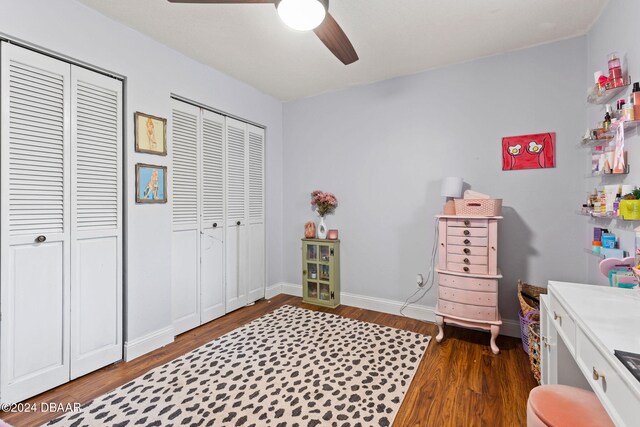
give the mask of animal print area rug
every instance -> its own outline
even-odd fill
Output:
[[[430,340],[429,336],[350,319],[335,315],[288,306],[284,306],[148,373],[85,405],[79,412],[51,421],[49,426],[175,426],[312,427],[316,426],[357,427],[391,425]]]

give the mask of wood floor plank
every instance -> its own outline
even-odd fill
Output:
[[[393,424],[398,427],[447,426],[526,426],[526,402],[529,392],[536,384],[529,369],[529,362],[517,339],[499,336],[500,355],[493,355],[488,347],[489,333],[447,326],[444,342],[438,344],[432,339]],[[435,337],[437,329],[436,325],[413,319],[346,306],[333,309],[306,304],[298,297],[279,295],[269,300],[263,300],[222,317],[177,337],[173,343],[132,361],[111,365],[42,394],[26,401],[30,403],[75,402],[85,403],[136,378],[149,370],[168,362],[286,304],[308,309],[332,313],[355,319],[429,335]],[[17,427],[39,425],[59,415],[40,411],[32,413],[5,413],[1,418]]]

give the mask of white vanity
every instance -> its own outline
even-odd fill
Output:
[[[615,349],[640,354],[640,291],[591,285],[549,281],[548,294],[541,296],[541,384],[565,384],[593,390],[617,426],[640,426],[640,383],[613,353]]]

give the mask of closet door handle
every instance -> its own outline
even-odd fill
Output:
[[[237,221],[236,224],[238,226],[242,225],[241,224],[241,221]]]
[[[216,228],[217,227],[217,223],[213,223],[213,228]]]
[[[469,236],[470,235],[470,231],[468,230],[464,230],[464,232],[463,232],[465,236]]]
[[[46,241],[46,236],[42,235],[38,236],[35,240],[39,243],[42,243]]]

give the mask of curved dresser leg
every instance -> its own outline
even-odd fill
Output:
[[[500,326],[496,325],[491,325],[491,338],[490,343],[491,349],[494,354],[498,354],[499,353],[499,349],[495,343],[496,339],[499,334]]]
[[[444,328],[443,330],[444,324],[443,317],[436,314],[435,318],[439,331],[438,335],[436,336],[436,340],[438,343],[442,341],[444,334]]]

